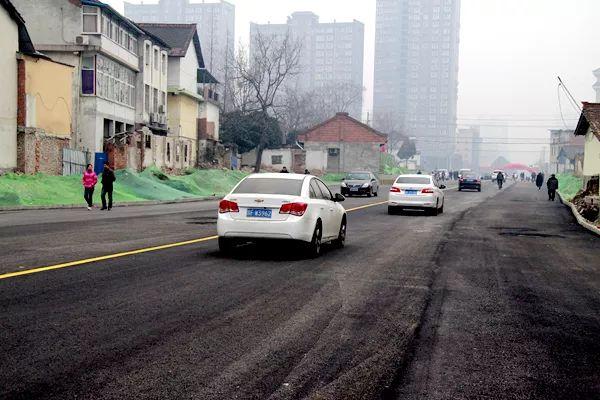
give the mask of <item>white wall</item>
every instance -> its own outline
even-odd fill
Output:
[[[191,93],[197,94],[198,91],[197,86],[197,71],[199,67],[196,53],[193,41],[191,41],[186,55],[181,61],[179,87],[182,88]]]
[[[209,101],[205,101],[200,103],[199,108],[199,118],[206,118],[208,122],[213,122],[215,125],[215,133],[213,139],[219,141],[220,123],[220,111],[219,107],[215,104]]]
[[[18,50],[18,29],[17,25],[11,18],[4,8],[0,6],[0,72],[0,88],[2,88],[2,95],[0,95],[0,169],[11,169],[16,168],[17,158],[16,144],[17,116],[17,68],[16,53]]]

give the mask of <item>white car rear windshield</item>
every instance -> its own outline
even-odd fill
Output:
[[[422,185],[430,184],[430,178],[426,177],[399,177],[396,182],[396,183],[401,184],[424,184]]]
[[[300,196],[303,182],[303,180],[295,179],[260,178],[253,178],[251,179],[246,179],[240,183],[238,187],[232,192],[236,194],[268,194],[285,195]]]

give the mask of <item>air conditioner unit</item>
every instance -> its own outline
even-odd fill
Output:
[[[161,114],[165,114],[165,106],[163,105],[159,105],[158,108],[158,112]]]
[[[157,123],[158,121],[158,117],[157,119],[158,115],[155,113],[150,113],[149,118],[150,116],[150,122],[151,124],[153,123]]]
[[[161,115],[161,122],[159,122],[163,125],[166,125],[167,123],[167,119],[166,115],[162,114],[164,115]]]
[[[80,35],[75,37],[75,43],[78,45],[89,45],[89,37]]]

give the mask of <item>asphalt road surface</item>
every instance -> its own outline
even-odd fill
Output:
[[[194,203],[114,209],[111,213],[65,210],[0,213],[0,313],[0,399],[600,399],[600,239],[579,227],[564,206],[550,202],[532,184],[518,183],[500,191],[487,184],[482,193],[447,191],[445,213],[435,218],[414,213],[390,217],[380,198],[349,199],[344,205],[350,210],[347,248],[328,251],[321,258],[306,260],[282,246],[246,247],[236,257],[226,258],[218,253],[215,239],[215,203]],[[7,273],[57,265],[62,267],[9,278]],[[70,263],[140,249],[147,250],[92,262]],[[177,247],[147,249],[177,242]]]

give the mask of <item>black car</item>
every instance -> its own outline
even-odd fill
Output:
[[[341,184],[341,194],[347,197],[358,195],[365,195],[369,197],[378,195],[379,186],[379,182],[373,173],[366,171],[361,171],[357,172],[351,172],[346,175]]]
[[[468,174],[459,179],[459,183],[458,190],[461,191],[464,189],[476,190],[480,192],[481,192],[481,180],[477,175],[469,174]]]

